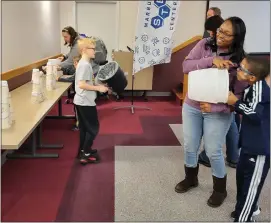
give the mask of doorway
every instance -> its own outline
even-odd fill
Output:
[[[92,1],[82,2],[78,1],[76,4],[76,28],[79,33],[85,34],[88,36],[93,36],[101,38],[104,42],[108,51],[107,60],[111,62],[111,56],[112,50],[118,48],[118,11],[119,13],[118,6],[118,1]]]

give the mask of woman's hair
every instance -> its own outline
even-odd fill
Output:
[[[247,55],[245,58],[247,62],[249,67],[249,71],[255,75],[258,80],[264,80],[270,73],[270,60],[265,58],[260,58],[256,56],[251,56]]]
[[[224,21],[219,15],[214,15],[216,16],[213,16],[207,19],[205,23],[205,30],[214,32],[215,34],[217,30],[220,27]]]
[[[228,52],[233,54],[230,59],[232,62],[236,63],[240,63],[245,56],[244,45],[245,38],[246,32],[246,27],[244,22],[241,18],[237,17],[231,17],[227,19],[223,22],[229,21],[231,22],[233,29],[233,40]],[[217,52],[216,37],[206,42],[206,47],[211,49],[213,52]]]
[[[75,30],[73,27],[69,26],[68,26],[64,28],[63,27],[62,32],[64,32],[68,33],[71,37],[71,38],[69,45],[67,46],[73,46],[75,44],[75,40],[79,35]],[[65,41],[64,45],[67,45],[68,43]]]

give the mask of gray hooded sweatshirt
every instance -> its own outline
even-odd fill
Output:
[[[65,54],[65,60],[62,62],[61,62],[60,66],[62,69],[64,73],[69,74],[74,74],[75,70],[73,63],[73,58],[79,56],[80,54],[79,52],[77,40],[81,38],[79,36],[75,38],[74,42],[75,43],[71,46],[70,51],[66,56]]]
[[[80,56],[79,50],[78,48],[78,44],[77,42],[80,38],[80,36],[79,36],[75,38],[74,42],[75,43],[71,46],[70,51],[66,56],[65,54],[65,60],[62,62],[61,62],[60,66],[63,71],[66,75],[72,75],[75,73],[75,69],[73,63],[73,58],[79,56]],[[100,66],[92,60],[91,59],[91,64],[94,74],[96,74],[99,70],[99,68]],[[98,47],[101,47],[99,44]],[[96,51],[99,52],[101,51]],[[106,59],[106,54],[105,57]],[[106,52],[107,54],[107,51]]]

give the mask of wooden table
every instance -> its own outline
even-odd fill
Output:
[[[32,143],[31,148],[31,154],[8,154],[7,158],[57,158],[59,154],[40,154],[36,153],[36,149],[41,147],[48,148],[62,148],[64,145],[41,145],[41,135],[40,124],[52,108],[57,102],[61,100],[61,97],[64,93],[71,85],[71,83],[65,83],[57,82],[56,89],[52,91],[45,91],[46,96],[46,100],[41,103],[37,104],[31,102],[31,98],[32,84],[29,82],[16,89],[11,92],[11,100],[14,112],[15,122],[10,129],[2,130],[2,144],[1,149],[8,150],[16,150],[20,148],[20,147],[31,134],[31,139]]]

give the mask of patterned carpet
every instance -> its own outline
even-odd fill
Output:
[[[184,196],[174,193],[174,186],[183,176],[183,156],[181,144],[181,107],[173,101],[157,101],[153,99],[148,102],[136,102],[136,105],[149,106],[153,111],[138,110],[132,115],[129,109],[115,111],[111,108],[130,104],[127,102],[104,102],[98,104],[100,123],[100,133],[93,146],[99,150],[102,161],[99,165],[81,166],[75,158],[77,151],[79,134],[70,130],[73,124],[73,120],[45,120],[43,124],[44,140],[48,143],[64,143],[64,148],[56,151],[61,155],[59,159],[8,160],[2,167],[1,218],[5,222],[18,221],[30,222],[35,221],[88,221],[104,222],[121,221],[202,221],[206,220],[217,221],[229,220],[228,213],[232,210],[234,203],[234,171],[230,170],[229,184],[230,196],[222,207],[217,209],[208,208],[205,202],[211,191],[211,176],[208,168],[200,168],[200,187]],[[265,196],[261,204],[263,210],[261,220],[270,219],[269,212],[269,188],[265,187]],[[64,114],[71,114],[73,110],[72,105],[63,105]],[[53,151],[45,148],[44,152]],[[57,112],[55,107],[51,113]]]
[[[212,191],[212,178],[210,169],[200,165],[199,178],[199,187],[192,190],[184,194],[178,194],[174,191],[174,187],[179,181],[183,179],[184,173],[183,146],[115,146],[115,221],[128,222],[133,222],[140,221],[147,222],[151,221],[174,222],[200,221],[207,222],[231,222],[230,214],[233,210],[235,204],[236,190],[235,169],[227,167],[228,177],[228,181],[227,186],[228,196],[223,205],[218,208],[211,208],[205,204]],[[262,209],[262,213],[257,217],[257,221],[263,221],[267,222],[270,218],[270,189],[267,183],[263,190],[261,199],[259,203]],[[182,144],[182,124],[174,124],[170,126]]]

